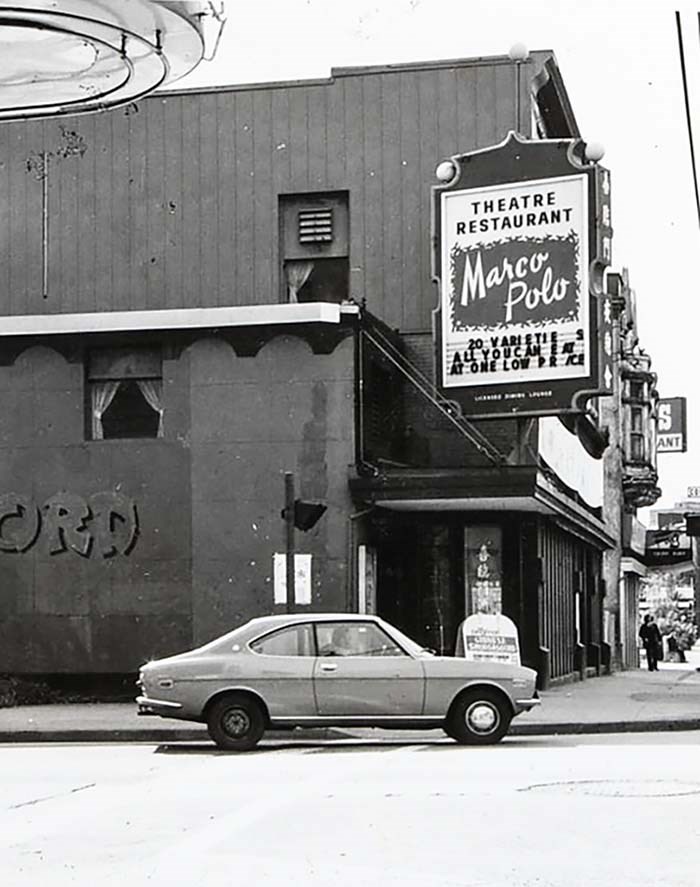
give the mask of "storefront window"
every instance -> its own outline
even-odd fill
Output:
[[[497,614],[502,612],[502,531],[500,526],[480,525],[465,527],[464,540],[465,610],[465,616],[477,613],[488,613]]]

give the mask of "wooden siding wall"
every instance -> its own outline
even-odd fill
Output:
[[[0,314],[23,314],[257,304],[280,301],[278,195],[345,190],[350,194],[350,291],[355,300],[367,299],[368,308],[392,326],[405,330],[428,330],[436,298],[430,272],[430,193],[436,165],[443,157],[497,143],[514,127],[516,114],[514,66],[505,58],[459,64],[339,71],[328,81],[158,94],[127,108],[99,115],[59,120],[0,125]],[[42,181],[27,163],[43,152],[48,152],[48,298],[42,298]],[[76,139],[86,148],[82,155],[61,156]]]
[[[539,540],[539,556],[542,569],[539,636],[541,644],[550,650],[550,671],[553,678],[573,673],[575,668],[576,620],[575,608],[576,602],[577,572],[581,570],[583,560],[581,547],[576,540],[553,525],[544,522],[540,525]]]

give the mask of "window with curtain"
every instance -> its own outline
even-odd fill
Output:
[[[349,225],[348,192],[281,195],[279,199],[283,300],[290,302],[341,302],[349,298]]]
[[[88,354],[87,377],[88,396],[87,401],[89,437],[93,440],[121,438],[161,438],[164,432],[163,405],[162,359],[160,348],[113,348],[93,349]]]

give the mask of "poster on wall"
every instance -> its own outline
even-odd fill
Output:
[[[294,561],[294,604],[309,605],[311,601],[311,578],[312,554],[294,554]],[[287,604],[286,553],[274,553],[273,558],[273,576],[274,604]]]
[[[435,189],[435,275],[440,291],[435,325],[437,376],[443,395],[461,405],[466,416],[527,414],[542,415],[580,408],[575,402],[579,393],[600,390],[605,385],[601,365],[606,353],[602,270],[610,261],[610,235],[609,190],[607,171],[574,160],[571,143],[560,144],[557,152],[550,143],[525,143],[513,137],[500,146],[451,159],[458,172],[453,183]],[[509,168],[514,163],[518,175],[515,181]]]
[[[502,610],[502,565],[501,561],[502,533],[500,526],[469,525],[464,532],[465,612],[469,614],[479,613],[486,614],[499,614]]]

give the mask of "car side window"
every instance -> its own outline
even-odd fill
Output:
[[[317,623],[316,627],[319,656],[404,656],[409,655],[396,644],[386,632],[374,623],[354,622],[339,622]]]
[[[257,654],[273,656],[293,656],[310,657],[315,655],[313,641],[313,633],[310,624],[301,624],[280,629],[250,643],[250,649]]]

